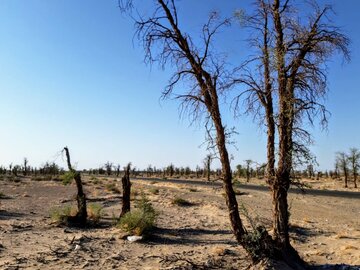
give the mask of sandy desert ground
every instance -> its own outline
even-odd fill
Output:
[[[251,269],[249,259],[243,249],[238,246],[231,232],[226,207],[221,188],[159,182],[155,181],[134,180],[132,186],[134,198],[133,203],[142,193],[146,194],[158,212],[157,224],[151,236],[141,242],[130,242],[123,239],[124,233],[119,229],[113,226],[114,218],[119,215],[121,206],[121,195],[106,190],[105,185],[112,182],[121,189],[120,179],[111,178],[94,181],[85,176],[85,189],[90,203],[97,203],[103,205],[103,216],[100,223],[97,227],[82,229],[57,226],[50,218],[51,209],[74,203],[75,184],[64,186],[61,182],[51,181],[33,181],[25,178],[18,182],[0,181],[2,195],[0,202],[0,269],[179,269]],[[291,231],[292,243],[306,261],[315,265],[319,269],[360,269],[360,199],[349,198],[290,194],[289,201],[291,208]],[[240,190],[238,197],[239,204],[244,205],[252,217],[271,228],[271,200],[269,192],[248,190]],[[343,184],[329,179],[327,183],[312,183],[313,187],[338,189]],[[176,196],[192,202],[190,206],[178,206],[171,203]]]

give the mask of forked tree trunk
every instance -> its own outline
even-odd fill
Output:
[[[306,267],[304,262],[294,248],[290,245],[289,230],[289,222],[288,201],[287,196],[291,181],[292,157],[292,120],[291,113],[292,109],[289,105],[288,98],[284,97],[282,101],[280,101],[280,111],[281,111],[279,119],[279,155],[278,166],[272,186],[273,204],[273,221],[274,239],[277,251],[281,254],[281,258],[286,261],[288,265],[295,269],[305,269]]]
[[[296,251],[291,245],[289,239],[289,217],[287,196],[291,180],[292,158],[293,143],[292,139],[294,119],[294,79],[287,77],[285,55],[286,51],[284,39],[283,25],[281,19],[281,15],[280,0],[274,0],[272,8],[274,26],[276,34],[276,43],[275,47],[278,90],[279,100],[279,124],[278,128],[279,142],[279,152],[278,165],[273,184],[271,188],[273,197],[273,219],[274,239],[276,247],[282,255],[281,257],[291,266],[295,269],[304,269],[304,262],[300,257]]]
[[[122,205],[122,210],[120,216],[121,217],[125,215],[126,213],[130,211],[131,190],[130,174],[130,170],[131,164],[129,163],[125,169],[125,173],[123,177],[122,178],[122,186],[123,190]]]
[[[81,178],[81,174],[73,169],[71,163],[69,151],[67,147],[64,148],[66,155],[68,168],[70,172],[74,173],[74,179],[76,184],[77,190],[77,197],[76,195],[78,211],[76,217],[76,221],[80,226],[84,226],[86,225],[87,217],[87,213],[86,196],[84,192],[83,193],[83,188]]]

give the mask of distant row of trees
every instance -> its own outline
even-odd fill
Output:
[[[30,166],[27,158],[24,158],[23,163],[24,164],[18,165],[20,164],[13,165],[13,163],[9,164],[9,166],[8,167],[2,166],[0,166],[0,175],[12,175],[16,177],[20,175],[26,176],[31,175],[37,176],[38,175],[50,175],[55,176],[64,173],[64,169],[62,168],[54,162],[47,162],[43,165],[40,167],[36,167]]]
[[[294,178],[306,178],[319,180],[323,178],[339,179],[344,176],[345,187],[348,187],[349,180],[352,180],[356,189],[357,187],[357,181],[360,165],[360,150],[356,148],[350,148],[348,152],[336,152],[335,170],[329,170],[322,171],[314,169],[314,165],[310,164],[304,170],[294,170],[293,173]],[[196,177],[197,179],[204,178],[209,181],[212,179],[219,179],[221,176],[221,169],[211,169],[211,165],[214,158],[210,153],[204,158],[202,167],[196,166],[195,170],[188,166],[184,167],[178,167],[171,163],[167,167],[160,168],[150,165],[143,171],[134,167],[130,170],[133,176],[160,177],[182,177],[187,178]],[[11,163],[8,167],[0,166],[0,175],[27,176],[48,175],[55,176],[65,173],[64,169],[54,162],[46,162],[42,167],[36,167],[30,166],[27,158],[24,158],[21,165]],[[234,178],[240,179],[245,178],[248,183],[252,178],[259,179],[266,178],[266,163],[259,163],[250,159],[246,159],[243,164],[236,165],[235,169],[232,173]],[[96,169],[84,169],[83,173],[95,175],[119,176],[124,174],[125,169],[121,169],[120,164],[116,164],[108,161],[102,166]]]
[[[348,187],[348,180],[351,176],[352,177],[355,189],[356,187],[357,189],[357,181],[358,173],[360,166],[360,153],[359,149],[355,148],[350,148],[348,152],[339,152],[336,154],[335,169],[335,173],[340,176],[340,173],[342,173],[344,177],[345,188],[346,187]]]

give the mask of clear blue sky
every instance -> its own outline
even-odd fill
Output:
[[[160,94],[169,77],[169,71],[143,65],[143,50],[133,38],[134,29],[132,22],[117,9],[117,0],[97,1],[84,1],[2,0],[0,7],[0,164],[5,165],[21,163],[23,157],[27,157],[31,165],[38,166],[48,161],[55,161],[64,167],[64,163],[58,153],[65,146],[69,147],[74,161],[79,168],[97,167],[109,161],[123,165],[129,161],[139,168],[145,168],[149,163],[161,168],[172,162],[178,166],[189,166],[193,168],[202,161],[207,153],[205,147],[199,147],[204,140],[204,129],[199,125],[190,126],[187,119],[179,119],[178,103],[174,101],[159,101]],[[342,64],[341,60],[334,58],[329,65],[329,82],[330,92],[326,103],[332,114],[328,132],[320,132],[319,127],[314,130],[316,142],[313,149],[322,168],[333,168],[335,151],[346,150],[350,147],[360,147],[359,135],[360,129],[357,118],[360,114],[359,68],[360,64],[360,19],[358,13],[360,9],[360,0],[333,1],[337,14],[336,23],[341,26],[351,39],[352,60],[350,64]],[[251,118],[243,118],[228,125],[235,125],[239,134],[234,137],[238,150],[230,146],[230,152],[234,157],[233,166],[247,159],[265,162],[265,137]],[[250,1],[183,0],[180,11],[185,27],[199,27],[210,10],[219,8],[223,15],[229,15],[237,8],[249,8]],[[241,43],[245,38],[239,30],[230,30],[240,34],[223,33],[222,44],[231,56],[244,54]],[[224,118],[230,119],[230,114]]]

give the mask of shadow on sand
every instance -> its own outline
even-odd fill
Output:
[[[187,228],[179,229],[174,229],[162,228],[156,227],[151,235],[147,240],[147,244],[164,244],[169,245],[176,244],[180,245],[203,244],[237,244],[236,240],[231,240],[232,234],[230,230],[222,230],[200,229]]]
[[[340,264],[327,264],[323,265],[314,265],[309,268],[312,270],[360,270],[360,265],[356,265]]]
[[[7,220],[20,218],[26,216],[25,214],[16,212],[9,212],[5,210],[0,210],[0,220]]]
[[[330,235],[330,232],[320,231],[313,228],[307,228],[296,225],[291,225],[289,229],[290,235],[291,233],[291,238],[295,240],[296,241],[303,243],[307,242],[308,238],[310,237],[314,237],[320,235]]]

